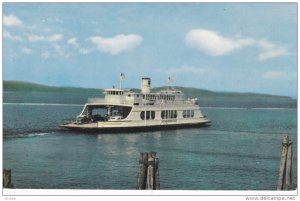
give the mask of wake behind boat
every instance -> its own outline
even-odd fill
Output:
[[[138,93],[128,89],[122,89],[121,84],[120,84],[120,88],[115,88],[105,89],[105,98],[89,98],[82,111],[75,119],[69,120],[65,120],[62,127],[75,130],[92,131],[100,132],[102,131],[109,132],[137,131],[144,130],[144,131],[177,128],[209,126],[211,121],[201,113],[199,105],[196,98],[185,99],[184,94],[180,91],[169,89],[154,93],[151,93],[151,78],[142,78],[141,91],[142,92]],[[124,74],[121,74],[120,83],[121,83],[124,78]]]

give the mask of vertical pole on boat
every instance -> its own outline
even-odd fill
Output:
[[[144,117],[145,127],[147,124],[147,112],[148,108],[147,101],[147,94],[144,95],[146,104],[143,105],[145,105],[144,114],[145,114]]]
[[[121,72],[120,77],[120,88],[122,88],[122,81],[125,80],[125,74]]]

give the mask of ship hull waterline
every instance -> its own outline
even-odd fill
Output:
[[[183,129],[194,128],[209,127],[211,124],[210,120],[206,122],[191,123],[181,124],[170,124],[160,125],[142,126],[122,127],[86,127],[70,125],[61,125],[60,127],[66,130],[78,132],[95,133],[118,133],[139,132],[144,132],[166,130]]]

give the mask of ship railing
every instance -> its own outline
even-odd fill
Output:
[[[155,104],[160,105],[177,105],[179,106],[188,104],[186,105],[193,105],[196,103],[194,102],[189,100],[185,101],[187,100],[173,100],[175,101],[169,100],[157,100],[155,103]]]
[[[104,98],[88,98],[88,103],[105,103],[120,104],[134,104],[134,100],[118,99],[108,100],[108,101]]]
[[[198,105],[197,99],[198,100],[197,98],[190,98],[184,102],[187,104],[194,105]]]
[[[73,118],[71,119],[64,119],[63,121],[63,125],[75,123],[76,121],[77,120]]]
[[[83,124],[90,123],[91,121],[91,119],[86,117],[87,116],[83,116],[79,117],[79,116],[76,118],[68,119],[64,119],[63,121],[63,125],[72,124]]]
[[[88,103],[104,103],[105,101],[105,99],[103,98],[88,98]]]

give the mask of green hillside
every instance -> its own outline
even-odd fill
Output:
[[[293,100],[291,97],[285,96],[272,95],[268,94],[248,93],[228,92],[216,92],[208,90],[195,88],[189,87],[185,87],[175,86],[173,89],[182,91],[187,97],[196,97],[215,98],[228,98],[247,99],[253,99],[257,100],[262,99],[266,100],[267,99],[276,99],[289,100]],[[158,91],[167,89],[166,85],[165,87],[161,87],[153,88],[153,91]]]
[[[225,92],[216,92],[203,89],[194,88],[188,87],[183,87],[175,86],[174,88],[181,91],[188,97],[203,97],[211,99],[212,98],[246,99],[249,100],[284,100],[295,101],[291,98],[286,96],[280,96],[264,94],[250,93]],[[3,91],[25,91],[44,92],[48,92],[71,93],[89,93],[102,94],[103,90],[101,89],[90,88],[70,87],[60,87],[43,85],[29,82],[17,81],[3,81]],[[167,88],[166,86],[160,87],[152,88],[152,91],[155,92],[162,90],[166,90]],[[138,93],[139,89],[132,89]]]
[[[21,91],[48,92],[52,92],[71,93],[98,93],[102,94],[101,92],[104,90],[91,88],[70,87],[60,87],[43,85],[29,82],[17,81],[3,81],[3,90],[6,91]]]

